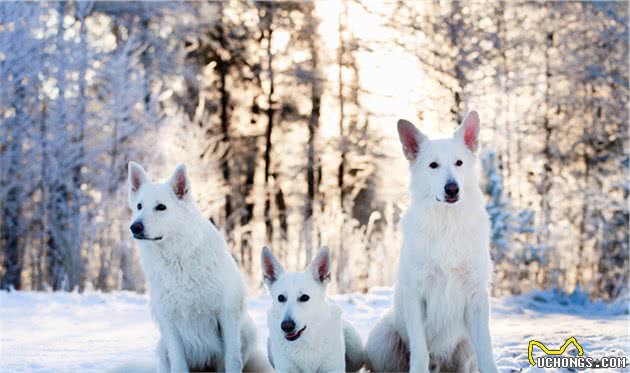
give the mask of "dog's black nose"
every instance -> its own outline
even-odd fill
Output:
[[[295,322],[292,320],[283,320],[281,324],[281,328],[284,332],[288,333],[293,331],[295,328]]]
[[[140,222],[134,222],[130,227],[131,232],[135,235],[140,234],[143,232],[144,228],[143,224]]]
[[[446,195],[450,197],[455,197],[457,196],[459,192],[459,188],[457,183],[453,182],[449,182],[445,185],[444,190]]]

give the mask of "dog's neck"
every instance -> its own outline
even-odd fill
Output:
[[[475,227],[481,221],[487,218],[483,196],[480,190],[476,191],[471,191],[461,200],[453,204],[438,202],[433,199],[427,198],[412,198],[411,204],[403,218],[404,223],[403,228],[410,231],[404,233],[412,235],[416,232],[421,231],[434,232],[438,231],[445,235],[449,235],[451,231],[458,231],[466,227]]]

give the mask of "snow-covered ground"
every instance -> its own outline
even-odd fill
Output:
[[[0,292],[0,372],[97,372],[110,371],[127,362],[152,365],[158,333],[151,319],[146,296],[123,292],[107,294],[97,293],[60,293]],[[501,371],[509,372],[529,369],[527,353],[529,339],[536,339],[556,349],[570,336],[575,336],[583,347],[586,355],[595,357],[630,354],[628,299],[622,299],[613,304],[591,303],[579,293],[568,297],[552,292],[538,292],[527,295],[493,300],[492,329],[496,357]],[[365,340],[376,320],[391,305],[391,291],[382,287],[367,294],[338,295],[333,298],[343,307],[345,316],[356,325]],[[267,295],[250,298],[249,309],[259,328],[259,342],[261,349],[267,334],[265,316],[270,300]]]

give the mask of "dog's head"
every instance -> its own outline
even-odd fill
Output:
[[[480,127],[478,114],[472,110],[465,118],[462,124],[456,130],[451,138],[434,140],[430,140],[411,123],[403,119],[398,121],[398,131],[404,154],[410,163],[411,175],[411,190],[412,198],[418,200],[432,200],[436,203],[448,205],[457,203],[473,193],[478,186],[477,167],[477,158],[478,142]]]
[[[182,219],[190,208],[192,202],[190,194],[190,183],[186,173],[186,168],[183,164],[178,166],[169,180],[163,183],[153,183],[143,168],[135,162],[129,162],[128,169],[129,199],[129,206],[133,213],[132,223],[130,229],[133,239],[146,241],[158,242],[172,236],[182,224]]]
[[[287,341],[294,341],[298,339],[305,333],[311,332],[316,333],[320,324],[328,313],[328,304],[326,300],[326,286],[330,279],[330,257],[328,248],[323,247],[304,272],[286,272],[268,247],[263,247],[261,262],[263,268],[264,280],[272,296],[273,305],[271,311],[272,328],[277,328]]]

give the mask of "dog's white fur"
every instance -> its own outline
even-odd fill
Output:
[[[356,372],[364,365],[364,352],[361,339],[354,327],[346,321],[342,320],[341,309],[326,298],[326,286],[330,278],[330,259],[328,250],[324,247],[304,272],[285,272],[280,264],[267,247],[263,248],[261,261],[263,268],[264,280],[268,287],[273,299],[272,307],[268,313],[268,325],[269,329],[268,350],[269,359],[278,372]],[[285,338],[286,334],[281,328],[281,323],[285,320],[291,320],[296,324],[295,330],[303,330],[299,338],[292,341]],[[304,294],[309,297],[307,301],[299,300]],[[283,297],[281,302],[278,297]]]
[[[399,120],[398,130],[405,155],[410,162],[411,180],[410,185],[411,203],[402,220],[403,240],[393,307],[379,322],[370,335],[366,347],[370,368],[375,371],[397,371],[426,372],[437,369],[469,371],[498,372],[493,356],[489,324],[489,289],[492,266],[489,250],[489,222],[482,193],[479,186],[476,151],[478,147],[479,118],[476,112],[471,112],[450,139],[429,140],[408,121]],[[459,201],[453,203],[446,203],[445,184],[449,181],[455,181],[460,187]],[[439,167],[431,168],[434,161]],[[464,162],[458,167],[457,160]]]
[[[258,371],[270,368],[255,350],[256,335],[253,322],[247,313],[245,306],[246,286],[244,280],[221,235],[209,220],[203,217],[195,204],[185,166],[179,165],[170,179],[164,183],[153,183],[140,165],[130,161],[128,168],[129,182],[129,206],[133,212],[133,222],[141,222],[144,226],[144,239],[136,239],[140,250],[141,264],[147,279],[152,313],[159,327],[161,338],[158,345],[158,372],[186,372],[191,369],[239,372],[244,369]],[[159,204],[165,205],[165,210],[155,210]]]

